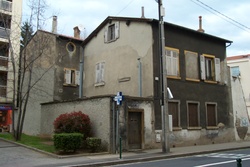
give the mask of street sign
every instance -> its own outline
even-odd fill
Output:
[[[117,95],[115,96],[113,100],[117,102],[116,103],[117,105],[121,105],[123,99],[122,92],[117,92]]]

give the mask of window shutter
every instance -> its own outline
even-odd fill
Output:
[[[201,79],[204,80],[205,80],[205,75],[206,77],[205,73],[206,75],[205,66],[205,57],[202,55],[200,55],[200,65]]]
[[[101,64],[100,71],[100,81],[104,81],[104,72],[105,62],[101,62],[103,63],[99,63]]]
[[[105,28],[104,33],[104,42],[107,43],[108,41],[108,32],[107,28]]]
[[[221,79],[220,72],[221,74],[220,69],[220,59],[219,58],[215,58],[215,77],[216,81],[220,82]]]
[[[115,25],[115,39],[118,39],[119,37],[119,22],[116,22]]]
[[[65,83],[67,84],[71,84],[71,70],[67,69],[65,69]]]
[[[100,81],[100,77],[99,79],[100,73],[100,69],[99,64],[101,63],[97,63],[96,66],[96,79],[95,83],[99,83]]]
[[[171,68],[172,70],[171,65],[171,51],[167,50],[166,51],[166,65],[167,75],[171,75],[172,73],[172,71]]]
[[[178,53],[174,51],[172,51],[173,56],[172,57],[172,73],[174,76],[178,76]]]
[[[75,84],[78,85],[79,85],[80,81],[80,72],[79,71],[75,71]]]

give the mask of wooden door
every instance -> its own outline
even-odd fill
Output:
[[[142,141],[142,124],[141,120],[142,114],[141,112],[129,112],[128,119],[128,141],[129,149],[141,149]]]

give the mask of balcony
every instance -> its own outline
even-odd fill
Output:
[[[0,27],[0,38],[3,38],[8,39],[10,33],[10,29],[6,29],[2,27]]]
[[[3,67],[6,69],[8,68],[8,57],[0,56],[0,68]]]
[[[0,0],[0,10],[9,11],[7,12],[12,12],[12,2],[11,2],[4,0]]]
[[[0,85],[0,97],[6,97],[7,93],[7,86]]]

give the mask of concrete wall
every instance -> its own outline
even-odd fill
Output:
[[[41,135],[53,135],[53,129],[54,131],[53,124],[54,120],[60,115],[65,113],[69,113],[75,111],[81,111],[86,114],[89,115],[91,123],[92,129],[92,134],[93,136],[101,138],[103,146],[107,148],[109,151],[110,147],[111,141],[110,137],[112,136],[111,133],[111,110],[110,97],[105,97],[107,98],[91,98],[93,99],[75,101],[59,103],[52,103],[42,104],[41,109]]]
[[[246,138],[247,132],[249,128],[249,119],[246,105],[245,104],[245,100],[241,83],[240,79],[237,77],[231,77],[232,93],[233,104],[234,116],[234,122],[236,130],[235,136],[236,138],[236,140],[243,140]]]
[[[139,89],[138,82],[139,78],[138,73],[138,58],[141,58],[142,66],[142,97],[153,96],[153,78],[152,55],[152,42],[153,44],[151,27],[149,24],[142,22],[131,22],[128,26],[124,20],[119,22],[120,27],[119,34],[119,38],[112,42],[104,43],[104,31],[109,25],[104,26],[104,28],[100,30],[96,36],[92,38],[90,42],[85,46],[84,57],[84,76],[83,95],[88,97],[98,95],[110,94],[114,94],[119,91],[122,91],[124,95],[134,96],[138,96]],[[100,62],[105,62],[104,80],[105,84],[101,86],[95,86],[95,65]],[[127,80],[124,82],[118,81],[127,77]],[[116,22],[114,19],[112,23]]]

